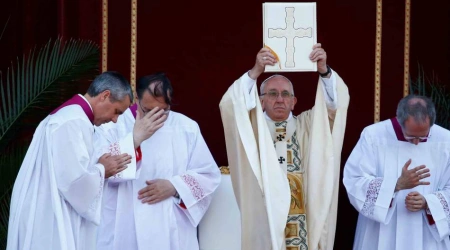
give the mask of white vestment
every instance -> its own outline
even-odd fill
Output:
[[[377,123],[367,127],[363,131],[345,166],[343,179],[350,201],[359,214],[353,250],[384,250],[388,249],[405,250],[439,250],[450,249],[449,239],[450,229],[450,132],[437,125],[432,125],[427,141],[415,145],[405,140],[399,124],[395,118]],[[401,175],[403,166],[410,158],[412,161],[408,169],[424,164],[430,171],[431,176],[422,180],[429,181],[431,185],[421,185],[412,189],[402,190],[394,193],[397,180]],[[415,212],[408,211],[405,205],[405,197],[412,191],[416,191],[424,196],[428,204],[428,209]],[[429,215],[427,219],[427,211]]]
[[[232,85],[222,99],[220,105],[233,188],[241,215],[241,237],[234,237],[237,239],[241,238],[241,249],[275,250],[284,249],[285,231],[291,199],[289,186],[285,171],[279,165],[272,138],[273,132],[269,130],[268,122],[259,102],[259,97],[254,83],[249,95],[248,75],[246,73]],[[317,89],[316,100],[314,109],[303,112],[297,119],[297,137],[300,142],[303,155],[303,162],[306,173],[305,181],[306,185],[306,202],[309,249],[333,249],[337,207],[337,199],[339,179],[340,157],[346,121],[346,114],[349,100],[347,88],[340,77],[333,71],[331,77],[335,77],[338,103],[335,111],[329,117],[323,89],[320,82]],[[201,241],[203,250],[226,249],[226,245],[213,247],[213,242],[206,248]],[[218,228],[217,235],[221,234]]]
[[[192,250],[199,249],[197,237],[197,227],[208,208],[213,194],[220,182],[220,172],[201,134],[198,124],[189,118],[179,113],[171,111],[163,126],[148,139],[141,143],[142,160],[137,163],[138,172],[136,180],[117,183],[108,183],[105,187],[102,212],[102,220],[99,229],[98,250],[135,250],[139,249],[176,250],[181,249]],[[146,186],[146,180],[165,179],[171,182],[179,194],[180,199],[172,197],[152,205],[142,203],[138,198],[138,192]],[[118,138],[128,137],[132,132],[135,121],[136,104],[120,116],[116,124],[111,123],[100,126],[98,132],[100,145],[106,145],[110,142],[111,128],[119,133]]]
[[[17,177],[12,194],[8,233],[8,250],[27,249],[40,250],[90,250],[95,249],[96,239],[96,228],[100,221],[101,198],[103,193],[104,173],[104,167],[93,160],[93,139],[94,127],[89,117],[93,118],[92,109],[82,95],[78,95],[68,101],[76,99],[73,104],[61,108],[55,113],[50,115],[41,122],[35,132],[33,138]],[[83,107],[74,103],[82,103]]]

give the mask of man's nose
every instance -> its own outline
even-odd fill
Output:
[[[420,141],[420,139],[419,138],[415,138],[414,140],[413,138],[413,144],[418,145]]]
[[[115,115],[111,120],[114,122],[112,123],[116,123],[118,118],[118,115]]]
[[[276,100],[278,102],[283,102],[284,100],[282,96],[280,95],[282,94],[278,94]]]

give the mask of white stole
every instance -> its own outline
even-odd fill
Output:
[[[277,159],[284,173],[287,174],[287,151],[288,153],[287,145],[287,141],[291,139],[296,129],[296,119],[293,118],[291,113],[287,121],[276,122],[272,120],[266,115],[266,118],[269,129],[272,133],[271,132],[272,139],[274,142],[275,149],[277,154]]]

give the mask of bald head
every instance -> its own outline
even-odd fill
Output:
[[[436,118],[436,112],[434,104],[430,98],[424,96],[414,95],[408,95],[400,100],[397,109],[396,115],[398,120],[400,124],[404,129],[405,123],[408,118],[412,118],[416,123],[421,124],[429,123],[430,128],[435,122]]]
[[[290,91],[293,95],[294,94],[293,85],[291,81],[287,78],[284,76],[277,74],[276,74],[269,77],[265,80],[262,83],[260,87],[260,92],[261,94],[266,92],[265,86],[270,82],[271,84],[272,82],[276,84],[277,83],[282,83],[287,82],[290,86]]]

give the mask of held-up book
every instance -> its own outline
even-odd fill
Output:
[[[263,46],[269,48],[278,61],[274,66],[265,66],[265,72],[285,72],[308,71],[317,71],[317,63],[310,60],[309,56],[312,51],[313,45],[317,43],[316,18],[316,2],[309,3],[263,3]]]

